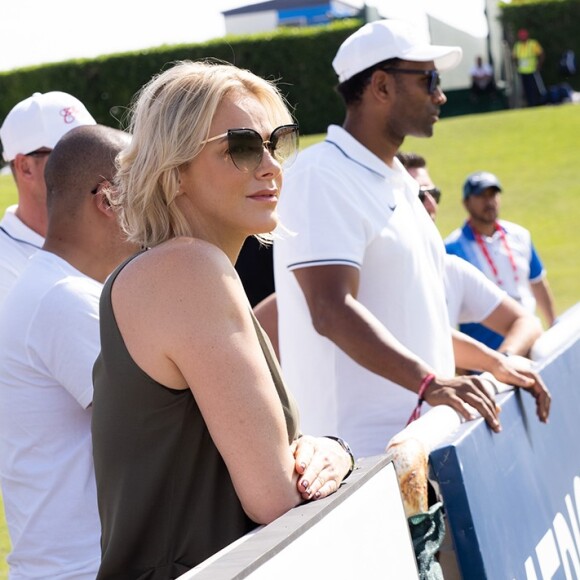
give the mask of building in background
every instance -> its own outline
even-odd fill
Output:
[[[223,11],[226,34],[249,34],[271,31],[284,26],[308,26],[325,24],[337,19],[357,17],[367,22],[382,18],[398,18],[410,20],[424,30],[427,41],[437,44],[462,46],[464,56],[459,66],[442,77],[442,85],[445,91],[464,91],[465,103],[469,106],[470,70],[477,56],[481,56],[484,61],[492,66],[497,86],[509,94],[512,89],[513,74],[511,69],[510,48],[505,45],[503,32],[499,18],[500,12],[498,0],[442,0],[435,2],[427,0],[407,0],[403,3],[390,0],[349,1],[299,0],[273,0],[248,5],[234,9]]]
[[[314,0],[271,0],[264,2],[244,6],[222,12],[225,22],[226,34],[249,34],[274,30],[279,27],[290,26],[306,26],[326,24],[334,20],[360,16],[362,5],[358,2],[353,2]]]

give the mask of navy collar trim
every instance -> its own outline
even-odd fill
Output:
[[[36,244],[21,239],[16,237],[11,234],[2,226],[0,226],[0,231],[2,232],[8,237],[14,241],[19,243],[22,244],[27,245],[36,249],[41,249],[41,247],[36,245]]]
[[[335,142],[330,140],[327,137],[324,141],[334,146],[348,159],[354,163],[360,166],[374,174],[380,176],[381,178],[385,178],[385,175],[375,170],[361,162],[351,156],[342,148]]]

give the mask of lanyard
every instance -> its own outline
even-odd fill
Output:
[[[500,278],[498,269],[492,257],[489,252],[485,243],[480,233],[474,229],[469,221],[469,225],[475,238],[477,244],[484,256],[499,286],[503,286],[502,280]],[[496,222],[494,226],[495,230],[499,233],[502,243],[506,251],[512,270],[516,285],[519,281],[519,278],[514,257],[506,237],[505,232],[501,226]]]

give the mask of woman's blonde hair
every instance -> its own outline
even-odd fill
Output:
[[[250,72],[225,63],[202,61],[179,61],[170,68],[152,78],[136,95],[133,101],[129,131],[132,135],[131,143],[118,157],[117,187],[111,202],[118,210],[121,224],[130,241],[149,248],[171,238],[192,235],[187,221],[175,202],[179,185],[179,167],[189,162],[200,152],[209,136],[210,126],[219,105],[228,93],[239,90],[253,94],[263,105],[273,127],[293,122],[292,118],[281,94],[274,84],[261,78]]]

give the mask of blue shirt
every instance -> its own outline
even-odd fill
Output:
[[[530,284],[541,279],[546,274],[543,265],[533,245],[529,231],[521,226],[502,220],[498,221],[500,229],[491,236],[481,236],[490,260],[488,260],[478,244],[473,231],[468,222],[450,234],[445,240],[445,244],[447,253],[456,255],[471,263],[479,269],[490,279],[531,312],[535,314],[536,302]],[[459,330],[496,350],[503,341],[503,337],[480,324],[461,324]],[[502,237],[505,236],[505,244]]]

